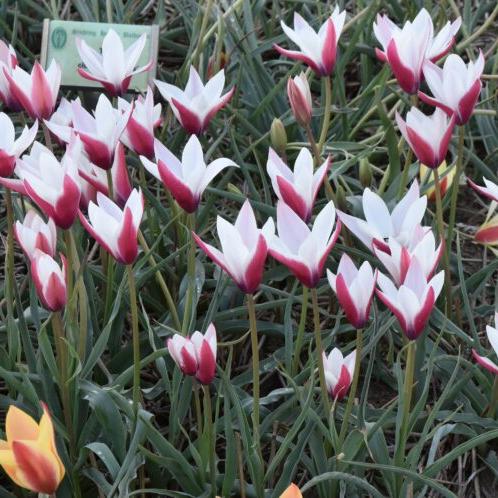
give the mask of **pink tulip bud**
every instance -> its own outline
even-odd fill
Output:
[[[424,114],[413,106],[407,114],[406,123],[396,112],[396,120],[399,128],[403,136],[421,163],[430,168],[438,168],[445,159],[455,123],[455,115],[453,114],[449,119],[442,109],[436,109],[432,115],[428,116]]]
[[[284,32],[302,51],[297,51],[287,50],[275,44],[274,48],[281,54],[292,59],[301,61],[308,65],[319,76],[328,76],[332,74],[335,64],[337,56],[337,45],[343,28],[346,15],[346,11],[340,11],[337,5],[332,14],[319,29],[318,34],[296,11],[294,14],[294,29],[289,28],[282,20],[281,25]]]
[[[336,212],[332,200],[327,204],[317,216],[314,221],[311,231],[303,220],[288,206],[282,201],[277,202],[277,223],[278,237],[275,233],[275,223],[271,217],[263,227],[263,232],[266,238],[271,256],[286,266],[302,284],[309,288],[316,287],[323,273],[326,260],[338,237],[341,229],[341,222],[336,220]]]
[[[61,68],[53,59],[49,67],[46,72],[37,61],[29,74],[19,66],[15,66],[10,74],[4,66],[3,70],[4,74],[8,82],[10,92],[26,111],[32,119],[49,119],[54,110],[59,90],[61,79]]]
[[[154,80],[157,87],[162,96],[170,105],[175,116],[178,120],[183,128],[190,134],[200,135],[206,130],[211,120],[219,110],[223,108],[230,100],[234,93],[234,87],[228,92],[222,96],[225,80],[224,70],[221,70],[204,85],[198,73],[195,68],[191,66],[188,80],[184,91],[176,86],[158,80]]]
[[[190,376],[194,376],[201,384],[208,385],[213,381],[215,375],[216,367],[217,343],[215,326],[211,323],[204,335],[197,331],[190,337],[186,337],[176,334],[167,341],[168,350],[175,362],[184,374]]]
[[[22,248],[27,257],[31,259],[34,257],[36,250],[39,250],[54,258],[56,248],[57,238],[56,227],[54,221],[50,218],[46,224],[41,217],[32,208],[26,215],[23,222],[17,221],[14,226],[14,232],[18,242]]]
[[[12,75],[13,70],[18,64],[16,52],[11,45],[8,46],[0,39],[0,100],[6,107],[15,112],[20,110],[23,108],[13,93],[11,92],[9,83],[6,74]]]
[[[120,263],[127,265],[132,264],[136,259],[138,252],[137,236],[144,209],[144,201],[142,193],[134,188],[125,204],[123,210],[107,197],[99,192],[97,194],[97,203],[90,202],[88,208],[89,221],[79,212],[80,221],[88,232],[96,239],[98,243]]]
[[[16,161],[25,150],[31,145],[35,138],[38,130],[38,122],[37,120],[31,128],[25,126],[20,136],[16,140],[14,126],[9,116],[4,113],[0,113],[0,129],[2,134],[2,138],[0,142],[0,176],[4,177],[8,177],[12,175],[16,165]]]
[[[305,74],[302,71],[298,76],[288,79],[287,90],[288,97],[294,117],[299,124],[305,127],[311,122],[312,114],[312,99],[309,84]]]
[[[330,156],[313,174],[314,164],[313,159],[308,149],[302,148],[295,162],[293,171],[285,164],[271,147],[269,151],[267,165],[267,170],[271,180],[273,188],[278,198],[287,204],[303,221],[308,222],[311,216],[313,207],[320,188],[329,169],[331,163]]]
[[[398,289],[393,282],[383,274],[379,273],[377,281],[380,289],[377,289],[377,296],[395,315],[408,339],[413,340],[417,339],[424,329],[431,313],[436,300],[440,293],[444,283],[444,272],[442,271],[435,275],[431,280],[427,281],[424,275],[421,265],[416,258],[413,258],[408,269],[403,283]]]
[[[66,276],[66,259],[61,253],[60,256],[62,263],[62,269],[49,254],[44,253],[40,250],[36,249],[31,260],[31,273],[38,296],[43,306],[47,309],[54,312],[59,311],[64,307],[67,301]]]
[[[368,262],[364,262],[358,270],[350,258],[347,254],[343,254],[339,263],[336,276],[329,270],[327,270],[328,281],[346,315],[347,319],[356,329],[360,329],[364,327],[368,321],[370,309],[375,288],[377,272],[374,273],[371,266]]]
[[[121,137],[121,142],[137,154],[144,156],[151,160],[154,158],[154,129],[161,124],[161,104],[154,105],[152,88],[148,87],[147,93],[145,99],[141,96],[135,101],[133,111],[126,127]],[[125,114],[129,109],[131,104],[124,99],[118,98],[118,109]]]
[[[495,327],[488,325],[486,327],[486,332],[488,340],[495,354],[495,356],[498,355],[498,313],[495,312]],[[473,356],[477,363],[492,373],[498,376],[498,365],[491,360],[483,356],[479,355],[474,348],[472,351]]]
[[[79,67],[78,72],[83,78],[94,81],[100,82],[111,96],[120,96],[127,92],[131,80],[134,75],[147,71],[151,68],[153,60],[149,61],[146,65],[135,69],[136,66],[145,46],[147,35],[144,33],[125,50],[123,43],[119,35],[111,28],[108,31],[102,42],[102,51],[97,51],[89,46],[85,41],[77,37],[76,42],[77,50],[87,69]]]
[[[355,367],[356,357],[356,350],[355,350],[345,357],[338,348],[334,348],[327,357],[326,353],[322,351],[325,377],[328,392],[333,399],[340,401],[346,396],[352,382]]]
[[[474,237],[476,242],[485,245],[494,246],[498,245],[498,215],[495,215],[483,223],[476,232]]]
[[[201,145],[197,136],[192,135],[185,146],[180,162],[159,140],[155,139],[155,153],[157,164],[142,156],[140,158],[144,166],[153,176],[162,181],[164,185],[171,193],[182,209],[189,213],[195,212],[199,205],[202,194],[214,177],[225,168],[229,166],[237,166],[234,162],[226,158],[219,158],[206,165]]]
[[[457,125],[462,125],[468,122],[473,112],[482,88],[481,78],[484,68],[484,58],[482,52],[479,52],[479,57],[475,62],[470,61],[467,66],[457,54],[450,54],[445,61],[442,69],[429,61],[425,62],[423,70],[427,83],[434,97],[431,97],[424,93],[419,91],[419,95],[422,101],[440,108],[450,116],[454,114]]]
[[[420,197],[418,181],[414,180],[408,191],[391,211],[381,197],[367,188],[363,191],[362,202],[365,219],[358,218],[338,210],[338,217],[347,228],[362,242],[371,250],[376,247],[389,253],[389,248],[385,241],[389,238],[395,238],[401,245],[407,245],[412,239],[415,233],[419,231],[420,225],[426,209],[427,200],[425,196]]]
[[[234,226],[219,216],[217,218],[217,230],[221,245],[222,251],[202,241],[196,233],[192,234],[200,248],[221,268],[229,275],[244,293],[252,294],[259,288],[267,255],[267,244],[261,230],[257,228],[255,216],[250,204],[247,199],[239,212]]]
[[[383,51],[376,49],[377,55],[380,61],[388,62],[401,88],[406,92],[412,94],[417,93],[422,77],[422,69],[425,61],[436,61],[448,53],[454,43],[454,37],[461,25],[460,17],[452,23],[448,22],[440,32],[435,36],[433,22],[427,10],[423,7],[413,21],[407,21],[402,29],[395,25],[387,16],[379,14],[373,25],[374,32],[377,39],[383,47]]]

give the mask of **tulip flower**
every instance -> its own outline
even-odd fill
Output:
[[[26,413],[13,405],[9,406],[6,418],[6,440],[0,440],[0,464],[11,479],[19,486],[34,492],[50,495],[55,493],[65,475],[65,470],[56,448],[53,424],[47,406],[42,402],[43,414],[39,423]]]
[[[22,107],[10,89],[10,86],[6,74],[12,75],[12,71],[18,64],[16,52],[12,46],[6,44],[0,39],[0,101],[8,108],[13,111],[19,111]]]
[[[62,262],[62,269],[50,255],[43,252],[36,248],[31,258],[31,273],[38,296],[44,308],[54,312],[62,310],[66,304],[67,300],[66,276],[67,268],[66,258],[61,254],[60,255]]]
[[[352,383],[354,373],[356,358],[356,349],[344,358],[342,353],[338,348],[334,348],[327,357],[326,352],[322,352],[326,383],[329,394],[334,400],[340,401],[345,397]]]
[[[319,29],[318,34],[296,11],[294,14],[294,29],[289,28],[282,20],[281,25],[284,32],[300,49],[300,51],[287,50],[275,44],[274,47],[280,54],[295,60],[301,61],[308,65],[318,76],[328,76],[332,74],[335,65],[337,54],[337,45],[343,28],[346,15],[346,11],[340,11],[337,5],[332,14]]]
[[[265,262],[267,254],[267,244],[261,230],[257,228],[256,219],[250,203],[246,199],[233,225],[221,217],[217,216],[217,231],[221,246],[221,251],[202,241],[197,234],[193,234],[195,240],[201,249],[221,268],[233,279],[243,293],[252,294],[257,290],[261,282]]]
[[[438,168],[442,164],[445,159],[455,123],[455,114],[448,118],[444,111],[440,109],[436,109],[432,115],[428,116],[424,114],[413,106],[407,114],[405,122],[397,112],[396,115],[396,121],[403,136],[421,163],[432,169]]]
[[[312,99],[309,84],[306,76],[303,71],[299,75],[288,79],[287,90],[288,97],[294,117],[301,126],[306,127],[310,124],[312,116]]]
[[[4,68],[3,72],[8,82],[10,92],[20,104],[24,108],[31,118],[40,120],[49,118],[53,113],[57,99],[58,94],[61,81],[61,68],[53,59],[49,67],[46,72],[37,61],[29,74],[19,66],[14,67],[11,74]]]
[[[229,102],[233,95],[235,87],[222,96],[222,93],[225,82],[225,77],[224,70],[221,70],[204,85],[198,73],[195,68],[191,65],[188,81],[184,91],[176,86],[158,80],[154,80],[157,87],[162,96],[170,105],[174,114],[187,133],[199,135],[205,131],[214,115]]]
[[[420,224],[425,212],[427,201],[425,196],[420,197],[418,181],[414,180],[408,191],[391,212],[381,197],[367,188],[363,191],[362,202],[365,220],[338,211],[338,216],[342,223],[371,250],[376,246],[386,251],[390,250],[384,240],[394,237],[400,244],[405,245],[412,239],[414,232]]]
[[[85,41],[78,37],[76,39],[76,44],[78,52],[82,60],[86,67],[86,69],[79,67],[78,72],[83,78],[101,83],[108,93],[112,96],[120,96],[127,92],[129,86],[132,78],[135,75],[149,70],[153,61],[151,60],[144,66],[135,69],[146,43],[147,35],[144,33],[125,50],[121,39],[117,33],[111,28],[107,33],[103,40],[101,53],[90,47]]]
[[[462,125],[468,122],[473,112],[482,87],[481,78],[484,68],[484,58],[481,51],[476,61],[469,61],[467,66],[462,58],[455,54],[450,54],[445,61],[442,69],[428,60],[424,65],[423,72],[426,80],[433,97],[419,91],[419,95],[422,101],[440,108],[450,116],[454,114],[457,125]]]
[[[284,493],[280,495],[280,498],[302,498],[302,494],[298,486],[292,483],[291,483],[289,487],[284,491]]]
[[[467,179],[468,184],[477,192],[482,195],[494,201],[498,202],[498,185],[484,177],[483,179],[485,186],[480,186],[475,183],[471,180]]]
[[[456,173],[456,168],[448,165],[446,161],[443,161],[437,169],[440,177],[440,188],[441,198],[443,198],[453,183]],[[420,164],[419,173],[419,177],[422,185],[423,183],[432,184],[426,188],[425,193],[429,201],[435,201],[435,186],[434,169],[428,168],[423,164]]]
[[[398,320],[403,331],[410,340],[417,339],[424,329],[436,300],[440,293],[444,283],[444,271],[438,273],[427,282],[421,263],[414,256],[410,263],[403,283],[398,289],[391,280],[380,272],[377,281],[380,289],[377,289],[377,297],[391,310]]]
[[[415,237],[412,241],[412,246],[402,245],[393,238],[388,240],[387,245],[389,250],[385,251],[374,246],[374,253],[390,274],[396,285],[400,285],[404,283],[412,260],[415,257],[420,265],[420,269],[425,279],[429,280],[432,276],[443,254],[444,244],[442,241],[436,249],[435,237],[432,231],[425,232],[421,231],[417,241]]]
[[[498,245],[498,215],[495,215],[483,223],[476,232],[474,237],[476,242],[485,245],[494,246]]]
[[[113,163],[116,146],[127,124],[133,110],[133,106],[123,113],[114,108],[105,95],[101,94],[98,100],[93,116],[77,101],[72,101],[72,108],[73,118],[72,127],[58,124],[52,121],[45,122],[48,128],[62,141],[69,142],[73,132],[79,136],[84,145],[85,150],[91,162],[105,170],[110,169]]]
[[[30,209],[26,215],[23,222],[17,221],[14,226],[14,232],[18,242],[29,259],[33,258],[37,249],[47,254],[53,258],[56,250],[57,236],[56,227],[54,222],[51,218],[45,223],[41,217],[37,214],[35,210]]]
[[[149,86],[145,99],[141,96],[136,100],[128,123],[120,139],[127,147],[138,155],[142,155],[152,160],[154,157],[154,129],[160,125],[161,121],[161,104],[154,105],[152,89]],[[128,112],[132,104],[123,99],[118,98],[118,109],[123,113]]]
[[[495,312],[495,327],[488,325],[486,327],[486,332],[488,340],[490,344],[496,355],[498,355],[498,313]],[[498,374],[498,365],[494,362],[488,358],[479,355],[475,349],[472,349],[473,356],[477,363],[489,371],[494,374]]]
[[[374,273],[370,264],[365,262],[357,269],[350,257],[344,253],[341,257],[337,271],[337,274],[333,274],[330,270],[326,270],[329,283],[346,315],[349,322],[357,329],[362,329],[368,321],[370,308],[375,288],[377,272]]]
[[[114,200],[122,209],[132,192],[132,188],[127,168],[124,147],[120,142],[117,143],[113,164],[110,170],[111,174],[113,187]],[[109,190],[106,172],[89,161],[84,155],[79,164],[79,175],[86,183],[90,184],[94,191],[100,192],[106,196],[109,196]],[[90,200],[95,200],[93,195]],[[85,203],[87,207],[89,202]]]
[[[338,237],[341,229],[341,222],[336,220],[336,213],[333,201],[329,202],[315,218],[311,231],[303,220],[288,206],[283,201],[278,201],[277,208],[277,223],[278,237],[275,233],[275,223],[271,217],[263,227],[263,232],[267,240],[270,255],[283,264],[291,271],[302,284],[309,288],[316,287],[322,275],[326,260]]]
[[[432,20],[426,9],[421,9],[413,22],[407,21],[401,29],[395,25],[387,16],[379,14],[373,25],[374,33],[378,41],[383,47],[383,51],[376,49],[377,56],[380,60],[389,64],[401,88],[408,93],[413,94],[417,93],[422,77],[422,70],[425,61],[430,60],[435,62],[448,53],[454,43],[454,38],[461,25],[460,17],[452,23],[448,22],[438,34],[434,37],[434,28]]]
[[[122,209],[102,193],[97,192],[97,203],[90,202],[88,208],[89,221],[79,212],[80,221],[93,238],[110,254],[121,264],[130,265],[134,262],[138,254],[137,236],[144,209],[144,201],[142,193],[134,188]]]
[[[0,115],[0,176],[7,177],[11,176],[15,170],[16,161],[25,150],[31,145],[35,138],[38,130],[38,120],[34,124],[30,129],[26,125],[23,129],[20,136],[16,139],[14,126],[9,116],[2,112]]]
[[[76,136],[60,162],[49,149],[38,142],[35,142],[29,155],[25,155],[17,161],[16,173],[22,180],[20,187],[13,186],[14,190],[28,195],[48,217],[53,219],[56,225],[63,229],[69,228],[73,223],[77,215],[81,192],[78,174],[78,164],[81,153],[81,144]]]
[[[237,166],[234,162],[226,158],[220,158],[213,161],[207,166],[205,162],[201,145],[196,135],[192,135],[185,146],[182,155],[181,161],[174,156],[157,138],[154,143],[155,155],[157,163],[152,162],[142,155],[140,158],[145,168],[154,176],[163,182],[165,188],[169,190],[182,209],[189,213],[195,212],[199,205],[203,192],[216,175],[225,168],[229,166]]]
[[[273,188],[278,198],[287,204],[303,221],[308,222],[311,216],[313,207],[319,190],[328,171],[331,163],[330,157],[313,173],[313,159],[311,154],[308,149],[302,148],[297,157],[294,166],[294,172],[287,166],[271,147],[269,151],[267,165],[267,170],[271,180]]]
[[[56,110],[52,115],[50,119],[45,122],[56,126],[59,125],[59,130],[65,130],[66,132],[64,136],[66,140],[63,140],[58,136],[52,133],[53,135],[61,146],[70,141],[72,130],[73,119],[72,102],[76,102],[79,104],[81,104],[79,97],[70,101],[63,97],[62,97],[60,101],[59,105]]]
[[[215,326],[211,323],[204,335],[198,331],[194,332],[191,337],[186,337],[176,334],[166,342],[170,354],[184,375],[193,376],[202,384],[207,385],[211,383],[214,378],[216,369],[217,341]]]

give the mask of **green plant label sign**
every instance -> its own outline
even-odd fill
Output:
[[[44,23],[41,60],[42,65],[46,68],[54,58],[60,65],[62,70],[62,86],[93,88],[102,88],[99,83],[82,78],[77,72],[77,68],[83,65],[78,53],[76,45],[76,37],[82,38],[90,47],[100,50],[103,39],[111,27],[117,32],[126,48],[130,45],[144,33],[147,33],[147,42],[138,62],[138,66],[145,65],[149,60],[153,59],[153,66],[147,74],[141,74],[134,76],[131,82],[130,89],[142,92],[146,90],[147,86],[155,76],[157,59],[158,43],[158,26],[149,26],[69,21],[51,20],[46,19]]]

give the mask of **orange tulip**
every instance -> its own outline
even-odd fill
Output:
[[[303,498],[300,490],[298,486],[292,483],[284,492],[280,497],[281,498]]]
[[[46,405],[42,402],[43,414],[39,424],[30,416],[15,406],[11,405],[8,410],[6,418],[6,441],[0,439],[0,464],[11,479],[19,486],[38,493],[51,494],[55,493],[65,474],[65,469],[56,450],[53,424]]]
[[[440,176],[441,197],[442,199],[453,183],[456,172],[456,168],[452,166],[449,172],[447,172],[450,167],[447,165],[446,161],[443,161],[438,168],[438,172]],[[429,201],[435,201],[434,173],[432,169],[428,168],[424,165],[420,164],[419,176],[422,184],[425,182],[432,185],[428,187],[425,193]]]
[[[489,219],[484,223],[480,226],[475,235],[475,241],[480,244],[492,246],[498,246],[498,214]]]

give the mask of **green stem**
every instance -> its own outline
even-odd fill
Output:
[[[196,245],[192,233],[195,229],[195,213],[191,213],[188,217],[188,222],[189,230],[188,234],[189,240],[187,268],[188,285],[185,303],[182,327],[181,331],[184,336],[188,334],[192,317],[192,313],[194,298],[194,293],[196,292],[195,271],[195,259]]]
[[[495,416],[496,411],[496,407],[498,400],[498,376],[496,376],[494,380],[492,391],[492,394],[490,404],[488,410],[488,414],[487,412],[488,417],[494,418]]]
[[[64,418],[70,441],[69,447],[70,447],[73,458],[75,445],[71,410],[70,393],[68,365],[68,346],[66,342],[66,338],[65,329],[60,312],[53,312],[51,321],[53,334],[57,357],[59,372],[61,396]]]
[[[204,45],[204,35],[206,31],[209,18],[213,2],[213,0],[207,0],[207,1],[203,16],[199,33],[197,45],[194,53],[192,57],[192,64],[197,68],[200,53]]]
[[[156,279],[162,291],[171,314],[174,325],[176,330],[180,331],[182,327],[174,301],[167,285],[162,275],[158,269],[155,273]],[[139,242],[145,252],[149,254],[148,258],[150,263],[153,268],[157,266],[154,256],[150,253],[150,249],[148,245],[146,240],[141,231],[139,231],[138,236]]]
[[[412,162],[413,156],[413,152],[410,146],[407,153],[400,183],[398,193],[398,201],[403,196],[408,180],[410,166]],[[418,103],[418,95],[411,95],[411,101],[412,107],[416,107]]]
[[[260,446],[259,426],[260,420],[259,400],[260,396],[259,373],[259,348],[255,306],[254,298],[252,294],[247,294],[247,306],[250,325],[250,329],[252,353],[253,392],[253,409],[252,413],[253,429],[253,433],[256,446],[259,448]]]
[[[193,382],[194,400],[197,423],[197,427],[199,438],[202,433],[203,429],[202,415],[201,408],[199,393],[199,385],[196,379],[194,377]]]
[[[140,344],[138,324],[138,310],[136,294],[136,284],[132,265],[128,265],[126,266],[128,277],[128,281],[132,322],[133,361],[133,406],[135,415],[138,415],[138,408],[140,397]]]
[[[64,230],[64,239],[66,250],[66,258],[67,266],[66,275],[67,297],[67,304],[66,308],[67,312],[66,318],[70,327],[74,322],[74,317],[73,294],[74,287],[73,260],[73,250],[71,232],[71,228]]]
[[[442,205],[440,181],[438,168],[434,168],[435,193],[436,203],[436,217],[440,241],[445,243],[446,245],[443,252],[443,263],[445,275],[446,305],[446,313],[449,318],[452,309],[451,294],[451,279],[449,259],[449,255],[447,248],[451,243],[445,236]]]
[[[400,433],[400,439],[398,443],[395,458],[395,462],[396,466],[403,467],[403,463],[405,456],[406,441],[408,437],[409,427],[409,421],[413,388],[414,371],[415,363],[416,345],[416,341],[410,341],[407,346],[407,355],[403,394],[404,400]]]
[[[457,158],[455,176],[453,180],[453,186],[451,194],[449,219],[448,228],[448,233],[446,250],[448,254],[448,259],[450,258],[451,252],[451,248],[455,223],[457,199],[458,195],[460,179],[463,169],[464,142],[465,136],[465,128],[463,125],[459,127],[458,135]]]
[[[302,301],[301,313],[298,328],[296,340],[294,347],[294,355],[291,372],[293,377],[297,372],[300,358],[300,354],[304,337],[304,333],[307,315],[309,289],[305,286],[303,286]]]
[[[5,187],[5,194],[7,214],[7,242],[6,265],[5,292],[7,307],[7,320],[9,324],[8,331],[9,354],[14,362],[18,356],[20,351],[17,339],[14,333],[15,327],[13,326],[14,316],[14,281],[15,277],[14,258],[14,216],[11,190]]]
[[[327,136],[330,124],[332,95],[331,76],[324,77],[325,93],[324,115],[323,117],[322,126],[319,141],[317,148],[320,155],[321,155]]]
[[[313,154],[315,167],[318,167],[320,162],[321,157],[321,153],[318,147],[314,137],[313,134],[310,124],[307,124],[305,128],[306,134]]]
[[[106,172],[107,183],[108,189],[108,197],[112,200],[114,200],[114,191],[113,182],[112,173],[110,169],[107,169]]]
[[[363,329],[357,329],[356,346],[356,358],[352,382],[344,414],[339,437],[339,452],[344,441],[349,424],[349,420],[357,390],[359,379],[363,341]]]
[[[314,328],[316,347],[316,351],[321,391],[321,394],[324,407],[325,417],[327,421],[330,413],[330,406],[327,388],[325,378],[323,358],[323,348],[321,338],[321,330],[319,313],[318,298],[316,288],[312,288],[311,291],[313,314]]]
[[[209,386],[203,385],[204,401],[204,412],[208,430],[209,446],[209,462],[211,486],[211,497],[216,498],[216,462],[215,433],[213,425],[213,419],[214,415],[212,412],[211,400]]]

